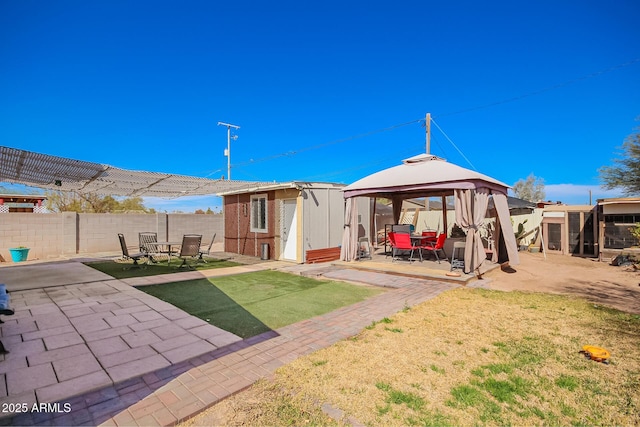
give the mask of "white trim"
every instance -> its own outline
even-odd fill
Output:
[[[265,193],[261,194],[251,195],[250,200],[250,231],[258,233],[268,233],[268,195]],[[260,209],[264,209],[263,216],[264,214],[264,228],[254,226],[254,219],[255,211],[256,207],[260,210]],[[264,204],[262,205],[259,204],[255,207],[254,206],[254,201],[258,202],[262,199],[264,199]]]
[[[306,189],[325,189],[323,188],[332,189],[334,188],[341,189],[347,185],[342,184],[318,182],[308,182],[290,181],[292,182],[280,183],[270,183],[264,184],[257,183],[253,185],[222,192],[216,193],[217,196],[222,196],[222,197],[231,195],[240,194],[260,192],[271,191],[295,188],[299,190]]]

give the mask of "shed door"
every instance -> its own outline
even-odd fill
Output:
[[[563,224],[555,223],[548,223],[548,229],[547,248],[552,251],[563,251],[562,240]]]
[[[281,246],[283,249],[282,258],[288,260],[297,261],[297,202],[295,198],[290,200],[283,200],[282,205],[282,221],[281,240],[282,238]]]

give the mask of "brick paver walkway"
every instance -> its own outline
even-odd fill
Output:
[[[183,325],[181,332],[171,326],[180,319],[179,310],[158,301],[144,303],[150,310],[136,311],[137,304],[126,303],[136,290],[125,285],[105,284],[100,286],[115,286],[121,292],[115,292],[112,301],[99,300],[109,311],[123,310],[116,316],[105,318],[85,311],[87,300],[77,307],[62,310],[68,317],[45,312],[41,313],[51,319],[51,328],[67,328],[66,318],[76,329],[61,339],[61,349],[71,345],[86,346],[92,353],[105,354],[97,360],[104,366],[120,366],[128,359],[135,360],[125,370],[138,370],[139,375],[120,381],[96,378],[95,391],[61,401],[59,406],[37,411],[29,409],[26,413],[1,421],[14,425],[88,425],[141,426],[170,425],[194,415],[230,395],[242,390],[261,378],[268,377],[279,367],[297,358],[355,335],[373,322],[434,297],[444,291],[455,288],[457,284],[346,269],[323,272],[324,277],[390,287],[389,291],[356,304],[245,340],[235,340],[231,334],[221,336],[230,341],[220,347],[214,337],[207,341],[212,348],[191,350],[188,343],[164,349],[162,337],[171,338],[168,342],[177,343],[181,336],[197,335],[196,330],[204,325]],[[82,337],[82,331],[89,331],[108,321],[123,322],[122,327],[129,328],[131,324],[159,322],[154,328],[145,327],[127,337],[117,334],[94,341],[94,347]],[[68,385],[73,385],[74,378],[88,378],[84,375],[78,377],[77,372],[103,372],[83,358],[81,351],[76,359],[63,359],[55,370],[57,376],[68,374]],[[35,382],[50,381],[52,387],[61,387],[51,379],[50,367],[54,362],[46,360],[33,376]],[[148,351],[149,356],[138,360],[134,353]],[[45,401],[55,402],[56,394],[53,390]],[[32,365],[19,367],[13,366],[9,369],[32,369]],[[164,322],[157,315],[175,322]],[[110,331],[121,326],[110,324]],[[95,309],[95,300],[87,307]],[[6,383],[11,385],[9,371]],[[182,273],[186,279],[191,273]],[[121,363],[111,362],[112,357]]]

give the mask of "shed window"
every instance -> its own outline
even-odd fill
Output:
[[[251,196],[251,232],[267,232],[267,198],[265,194],[260,196]]]

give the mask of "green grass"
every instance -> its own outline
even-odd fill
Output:
[[[88,262],[85,264],[117,279],[122,279],[174,273],[182,271],[188,271],[187,268],[177,268],[181,265],[182,260],[174,256],[169,265],[166,260],[159,261],[148,265],[144,264],[140,264],[140,268],[134,267],[132,262],[120,262],[110,261]],[[190,262],[196,270],[202,270],[238,266],[243,264],[230,261],[206,258],[206,263],[193,264],[190,260]]]
[[[216,326],[245,338],[253,336],[332,311],[338,308],[356,303],[384,291],[380,289],[355,285],[334,281],[322,281],[297,275],[274,271],[263,271],[237,275],[148,286],[138,288]]]
[[[349,425],[349,419],[367,426],[543,426],[636,426],[640,417],[640,315],[620,312],[572,297],[516,292],[503,292],[460,288],[442,294],[432,300],[413,306],[410,310],[376,322],[357,336],[300,358],[280,368],[270,380],[268,394],[255,387],[226,400],[236,414],[251,414],[252,418],[244,425],[328,425],[321,419],[323,402],[328,402],[345,412],[338,425]],[[613,353],[609,365],[589,360],[578,352],[586,342],[602,345]],[[283,394],[296,407],[283,417],[270,413],[270,408]],[[403,333],[383,333],[387,326],[402,329]],[[450,311],[444,320],[439,310],[445,307]]]

